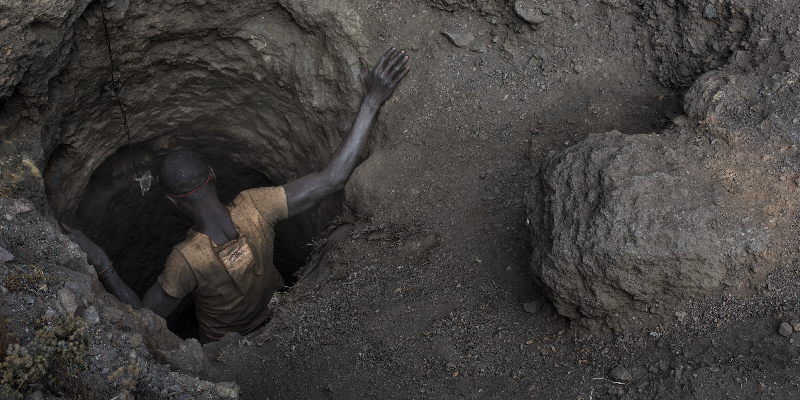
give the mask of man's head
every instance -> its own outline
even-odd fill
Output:
[[[215,179],[213,172],[209,166],[204,163],[200,155],[190,150],[177,150],[170,153],[162,160],[159,175],[159,184],[173,202],[177,200],[192,202],[206,197],[211,194],[215,194],[208,184]]]

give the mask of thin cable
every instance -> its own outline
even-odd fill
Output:
[[[123,123],[126,133],[134,169],[135,174],[137,169],[134,152],[132,150],[132,142],[127,122],[127,118],[119,97],[119,86],[115,80],[114,75],[114,64],[110,42],[110,38],[104,13],[103,5],[100,3],[101,16],[102,16],[104,28],[110,63],[110,68],[111,84],[106,86],[106,90],[112,91],[116,100],[121,113],[123,117]]]

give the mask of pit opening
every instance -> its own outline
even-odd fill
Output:
[[[123,280],[140,296],[155,282],[171,249],[183,240],[192,222],[177,211],[154,180],[151,190],[142,196],[135,178],[147,170],[156,175],[161,158],[172,150],[189,149],[198,152],[215,171],[221,201],[228,204],[240,191],[258,186],[280,185],[323,168],[351,123],[362,91],[358,79],[356,43],[349,37],[338,14],[319,17],[315,7],[298,10],[294,3],[259,8],[257,13],[246,7],[221,10],[183,5],[175,12],[184,13],[178,24],[155,24],[149,32],[136,34],[138,5],[123,5],[102,17],[99,3],[92,3],[75,23],[75,42],[68,62],[50,82],[50,97],[73,105],[58,122],[57,134],[43,146],[49,160],[43,174],[46,196],[56,219],[76,226],[108,253]],[[288,286],[295,282],[294,274],[304,263],[311,250],[307,243],[342,211],[343,195],[332,195],[310,211],[277,224],[274,262]],[[195,316],[188,300],[169,320],[171,330],[183,338],[196,336],[196,323],[186,322]],[[118,96],[127,115],[130,137],[123,128],[123,118],[114,95],[103,89],[110,84],[109,72],[120,85]],[[111,56],[105,42],[107,33],[112,46]],[[221,29],[232,21],[238,21],[235,28]],[[110,58],[114,61],[114,71],[110,72]],[[375,126],[372,136],[379,136]]]
[[[163,191],[155,180],[161,156],[173,148],[157,151],[153,145],[159,141],[148,141],[133,148],[123,147],[106,159],[92,174],[83,192],[71,223],[106,251],[122,279],[141,297],[156,281],[172,248],[184,240],[193,223],[166,199]],[[273,261],[288,288],[296,282],[295,274],[305,263],[312,250],[311,241],[341,210],[342,196],[334,195],[315,209],[279,222],[275,229],[275,247]],[[194,149],[191,142],[184,145],[201,154],[205,162],[215,169],[218,193],[222,202],[228,205],[242,190],[280,184],[255,167],[237,161],[235,146],[216,146],[212,149],[200,147]],[[199,337],[199,329],[192,300],[190,294],[167,319],[169,329],[182,338]],[[154,176],[150,190],[143,195],[134,177],[142,174],[146,170],[150,170]]]

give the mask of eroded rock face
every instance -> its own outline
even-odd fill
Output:
[[[360,20],[347,2],[271,1],[227,2],[203,1],[181,2],[143,1],[103,2],[122,105],[126,112],[139,176],[146,169],[153,171],[167,149],[190,147],[205,155],[222,157],[227,165],[245,165],[279,183],[320,168],[341,136],[360,95],[357,64],[360,42]],[[14,47],[6,57],[0,75],[3,110],[0,116],[3,145],[0,155],[27,159],[41,174],[48,191],[49,202],[58,217],[70,217],[74,212],[92,172],[107,158],[128,144],[120,111],[111,92],[104,89],[111,82],[109,58],[100,3],[67,1],[26,4],[19,2],[2,6],[12,27],[1,31]],[[39,197],[33,182],[25,197]],[[5,160],[9,169],[23,160]],[[133,177],[133,166],[126,176]]]
[[[713,73],[699,80],[687,96],[688,114],[702,123],[693,125],[681,117],[676,128],[659,135],[623,135],[617,132],[592,135],[577,145],[549,156],[531,192],[529,214],[534,252],[532,269],[561,314],[573,319],[581,318],[619,320],[643,312],[671,314],[681,301],[700,297],[718,290],[737,292],[752,289],[769,269],[778,266],[784,251],[796,246],[797,240],[787,235],[792,215],[797,214],[798,168],[792,161],[797,155],[797,117],[800,107],[790,100],[796,74],[791,72],[767,75],[738,76]]]
[[[324,2],[303,0],[226,2],[202,1],[125,0],[108,2],[68,1],[14,2],[0,4],[0,24],[9,21],[0,34],[12,47],[0,70],[0,184],[15,195],[30,198],[39,209],[52,209],[55,218],[80,228],[117,260],[123,278],[142,277],[134,286],[140,293],[152,284],[158,271],[132,270],[135,263],[162,265],[169,248],[182,240],[188,225],[163,198],[156,179],[160,159],[169,151],[187,147],[200,153],[215,170],[221,195],[227,201],[244,188],[282,183],[323,168],[349,126],[362,90],[358,78],[358,56],[364,52],[360,17],[347,2]],[[341,210],[341,198],[332,197],[296,220],[298,238],[309,239]],[[130,132],[129,142],[114,92],[108,90],[112,82],[106,27],[122,106]],[[154,177],[151,191],[143,197],[134,178],[149,170]],[[130,238],[149,237],[155,233],[162,235],[149,243],[145,239],[132,244]],[[152,254],[154,259],[139,259],[140,253]]]

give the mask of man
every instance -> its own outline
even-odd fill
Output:
[[[158,281],[140,299],[119,277],[105,252],[80,232],[62,224],[70,239],[79,245],[87,255],[87,261],[94,266],[105,289],[120,300],[136,309],[145,307],[164,317],[169,315],[187,294],[192,292],[203,340],[218,340],[226,333],[232,331],[247,334],[262,324],[272,312],[267,306],[272,294],[284,284],[272,261],[274,232],[273,227],[277,221],[305,211],[330,194],[343,189],[356,166],[359,156],[366,144],[369,131],[381,106],[390,98],[397,85],[409,71],[406,52],[390,48],[371,71],[365,60],[360,57],[362,85],[365,91],[358,114],[348,135],[340,145],[324,170],[304,176],[281,187],[251,189],[243,192],[227,207],[218,200],[215,184],[216,180],[213,170],[204,163],[198,154],[188,150],[180,150],[168,154],[162,162],[159,175],[159,183],[177,208],[193,220],[194,224],[185,241],[174,248]]]

